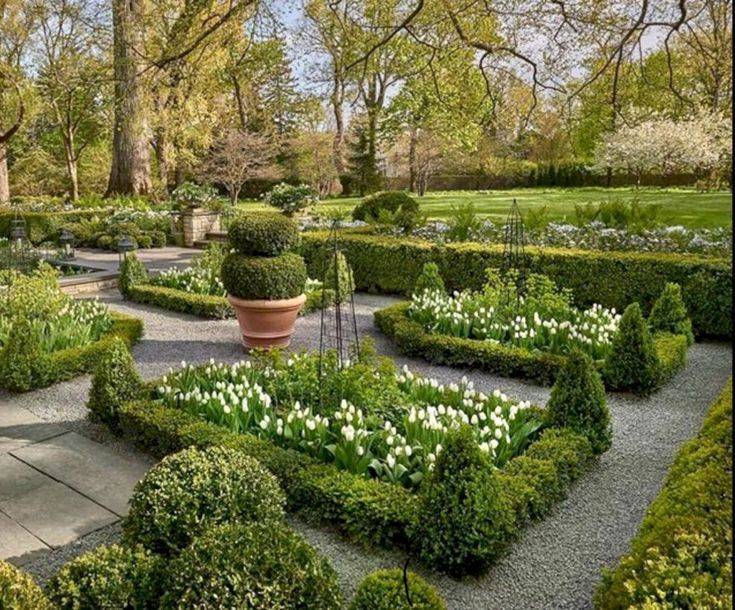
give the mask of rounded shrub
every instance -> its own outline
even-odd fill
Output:
[[[297,185],[292,185],[285,183],[280,183],[272,188],[264,197],[264,202],[278,209],[283,213],[287,215],[291,215],[319,201],[315,192],[310,186],[305,184]]]
[[[551,396],[547,406],[549,421],[553,426],[569,428],[587,437],[595,454],[599,454],[609,449],[612,441],[612,428],[609,410],[607,406],[604,386],[600,375],[590,357],[579,350],[574,350],[568,357],[557,378],[551,392]]]
[[[648,327],[638,303],[632,303],[625,310],[621,319],[618,330],[612,341],[611,352],[606,360],[603,373],[605,381],[609,388],[615,390],[629,390],[639,394],[647,394],[654,390],[659,384],[659,363]]]
[[[197,539],[170,564],[169,575],[161,609],[206,608],[246,608],[250,610],[270,610],[276,608],[334,610],[342,609],[342,599],[335,572],[327,560],[323,558],[299,535],[282,523],[231,524],[213,528]]]
[[[53,607],[41,589],[35,582],[31,576],[16,568],[7,562],[0,560],[0,607],[4,610],[51,610]]]
[[[145,386],[135,367],[134,361],[129,349],[123,340],[118,337],[114,337],[109,347],[104,352],[95,367],[87,406],[95,416],[115,429],[118,423],[118,412],[122,404],[138,399],[144,394]]]
[[[118,545],[112,545],[95,549],[65,564],[47,586],[47,593],[52,603],[61,610],[90,610],[100,608],[131,608],[143,610],[157,608],[159,599],[162,593],[162,575],[164,562],[161,558],[146,551],[140,547],[128,548]]]
[[[469,428],[465,426],[449,433],[445,445],[436,461],[434,470],[422,487],[417,522],[412,537],[416,544],[421,558],[428,564],[456,576],[481,573],[500,555],[514,534],[515,516],[514,508],[502,490],[487,456],[480,449]]]
[[[413,288],[412,294],[419,295],[423,294],[426,291],[438,291],[443,293],[447,292],[444,283],[439,272],[439,266],[435,263],[431,262],[424,264],[422,271],[418,278],[417,278]]]
[[[256,460],[234,449],[212,447],[202,450],[191,448],[165,458],[148,473],[136,486],[130,505],[129,513],[123,522],[124,539],[128,542],[139,543],[149,550],[166,555],[177,554],[207,528],[221,523],[254,521],[266,523],[279,522],[283,517],[285,497],[274,476]]]
[[[297,225],[290,219],[278,213],[259,212],[240,215],[231,221],[228,231],[228,238],[230,243],[240,254],[271,257],[280,255],[298,246],[300,239]]]
[[[368,575],[360,584],[348,610],[446,610],[446,604],[436,589],[418,575],[411,572],[407,573],[405,581],[403,570],[397,568],[386,570],[378,570]]]
[[[692,327],[682,295],[680,286],[675,283],[667,283],[660,296],[654,304],[648,320],[652,332],[667,332],[687,336],[687,342],[690,346],[694,341]]]
[[[162,231],[158,230],[154,230],[149,232],[152,242],[152,247],[157,248],[161,248],[166,246],[167,240],[166,233]]]
[[[113,243],[113,236],[106,234],[104,234],[96,238],[96,247],[100,249],[112,249]]]
[[[222,264],[221,273],[222,282],[228,293],[239,298],[249,300],[272,300],[293,298],[303,293],[307,278],[307,270],[303,258],[293,253],[286,253],[279,256],[271,257],[247,256],[242,254],[232,253],[227,256]]]
[[[118,280],[118,287],[122,295],[126,297],[130,294],[130,291],[134,286],[148,283],[149,279],[149,274],[144,264],[140,261],[135,253],[132,252],[127,254],[125,259],[120,266]]]
[[[364,198],[362,202],[355,207],[352,213],[353,219],[363,221],[377,220],[382,210],[394,214],[398,212],[411,215],[417,215],[419,212],[419,204],[407,193],[403,191],[387,191],[374,194]]]
[[[137,241],[139,248],[146,249],[151,248],[153,244],[153,241],[151,236],[147,234],[141,234],[137,239]]]

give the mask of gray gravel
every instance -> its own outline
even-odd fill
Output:
[[[689,365],[661,391],[647,400],[619,394],[608,397],[613,417],[614,445],[571,491],[569,496],[544,520],[531,526],[503,559],[483,578],[457,581],[435,574],[425,575],[439,587],[453,610],[588,608],[603,566],[611,566],[626,551],[647,507],[658,492],[679,445],[695,435],[707,410],[732,372],[731,346],[721,343],[698,343],[689,351]],[[157,377],[181,361],[202,362],[210,359],[233,361],[243,358],[236,321],[206,321],[120,300],[112,291],[101,296],[117,309],[145,318],[146,338],[133,350],[139,370],[145,378]],[[360,334],[374,336],[378,350],[422,373],[445,380],[455,380],[466,373],[483,392],[498,387],[510,395],[542,404],[548,399],[549,389],[520,381],[473,371],[431,365],[396,355],[393,346],[372,327],[372,311],[396,301],[390,297],[358,294],[356,308]],[[11,398],[45,419],[62,422],[70,428],[126,452],[132,449],[113,438],[103,428],[87,421],[84,406],[90,378],[84,377],[32,393]],[[333,562],[346,593],[350,594],[364,575],[376,568],[400,565],[405,558],[390,551],[367,551],[348,542],[335,533],[293,520],[294,525]],[[52,552],[25,567],[36,576],[43,579],[70,557],[118,536],[114,525]],[[318,312],[299,320],[292,350],[318,348],[320,317]]]

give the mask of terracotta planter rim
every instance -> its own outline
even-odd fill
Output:
[[[251,309],[268,309],[266,310],[288,309],[302,305],[306,300],[306,295],[303,293],[295,297],[287,299],[276,299],[270,300],[264,299],[254,300],[242,299],[227,293],[227,300],[235,306]]]

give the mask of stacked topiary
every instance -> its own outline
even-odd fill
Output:
[[[268,213],[253,213],[236,218],[229,227],[229,240],[236,252],[229,254],[223,262],[221,270],[222,281],[228,293],[228,299],[235,310],[242,331],[244,344],[248,348],[261,347],[283,347],[289,344],[296,317],[305,300],[304,291],[307,278],[307,271],[303,258],[290,251],[298,246],[300,238],[296,224],[280,214]]]

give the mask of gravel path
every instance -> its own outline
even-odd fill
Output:
[[[697,343],[689,352],[689,366],[661,391],[647,400],[623,395],[609,396],[614,428],[614,445],[571,491],[570,496],[544,520],[528,528],[509,553],[483,578],[457,581],[435,574],[426,575],[441,588],[451,609],[463,610],[569,608],[588,608],[603,566],[612,565],[626,551],[647,507],[658,492],[679,445],[695,435],[708,408],[732,372],[731,346],[720,343]],[[198,363],[210,359],[234,361],[242,358],[236,321],[206,321],[120,300],[118,294],[104,293],[101,297],[121,311],[145,318],[146,338],[133,350],[140,373],[147,378],[157,377],[184,360]],[[358,295],[356,307],[360,334],[374,336],[378,350],[424,374],[450,381],[467,374],[481,391],[502,388],[507,394],[541,404],[548,400],[549,388],[482,373],[436,366],[398,356],[389,342],[372,328],[372,311],[396,301],[388,296]],[[10,398],[44,419],[63,422],[69,428],[124,452],[132,449],[114,438],[102,427],[87,421],[84,405],[89,385],[88,376],[31,393]],[[345,541],[337,534],[292,520],[295,526],[333,562],[346,592],[351,593],[361,578],[374,568],[396,566],[404,560],[400,555],[385,551],[366,551]],[[24,567],[40,579],[46,578],[66,559],[117,537],[118,526],[111,526],[52,552]],[[320,317],[318,312],[298,321],[293,350],[318,348]]]

